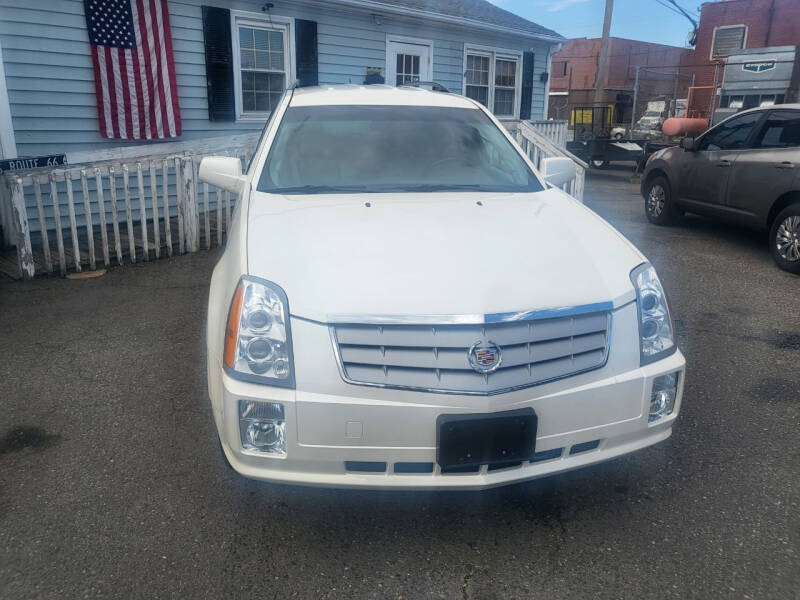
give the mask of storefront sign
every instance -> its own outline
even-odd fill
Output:
[[[758,73],[774,69],[776,65],[775,61],[766,61],[762,62],[743,63],[742,69],[749,72]]]

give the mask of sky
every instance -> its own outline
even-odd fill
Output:
[[[494,4],[545,27],[552,29],[568,38],[601,36],[605,5],[605,0],[489,0]],[[692,26],[686,18],[671,11],[654,0],[615,0],[612,20],[611,35],[631,39],[679,46],[683,47]],[[697,10],[700,5],[700,0],[676,0],[685,10],[699,20]]]

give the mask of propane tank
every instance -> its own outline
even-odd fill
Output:
[[[708,127],[708,119],[679,117],[673,117],[666,120],[662,127],[662,131],[665,135],[672,136],[696,136],[705,131]]]

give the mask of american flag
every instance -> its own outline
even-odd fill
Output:
[[[100,130],[104,137],[122,139],[156,139],[174,137],[181,135],[181,122],[177,91],[167,0],[84,0],[87,28],[92,51]]]

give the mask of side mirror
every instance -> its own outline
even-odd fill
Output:
[[[541,166],[541,172],[546,182],[556,187],[560,187],[575,178],[577,170],[576,164],[572,159],[564,157],[550,157],[542,159]]]
[[[198,175],[201,181],[208,183],[217,187],[223,189],[239,194],[243,189],[246,179],[242,172],[242,168],[240,159],[235,157],[219,156],[204,157],[200,164]]]
[[[681,139],[680,146],[686,151],[692,152],[695,151],[695,139],[691,137],[685,137]]]

